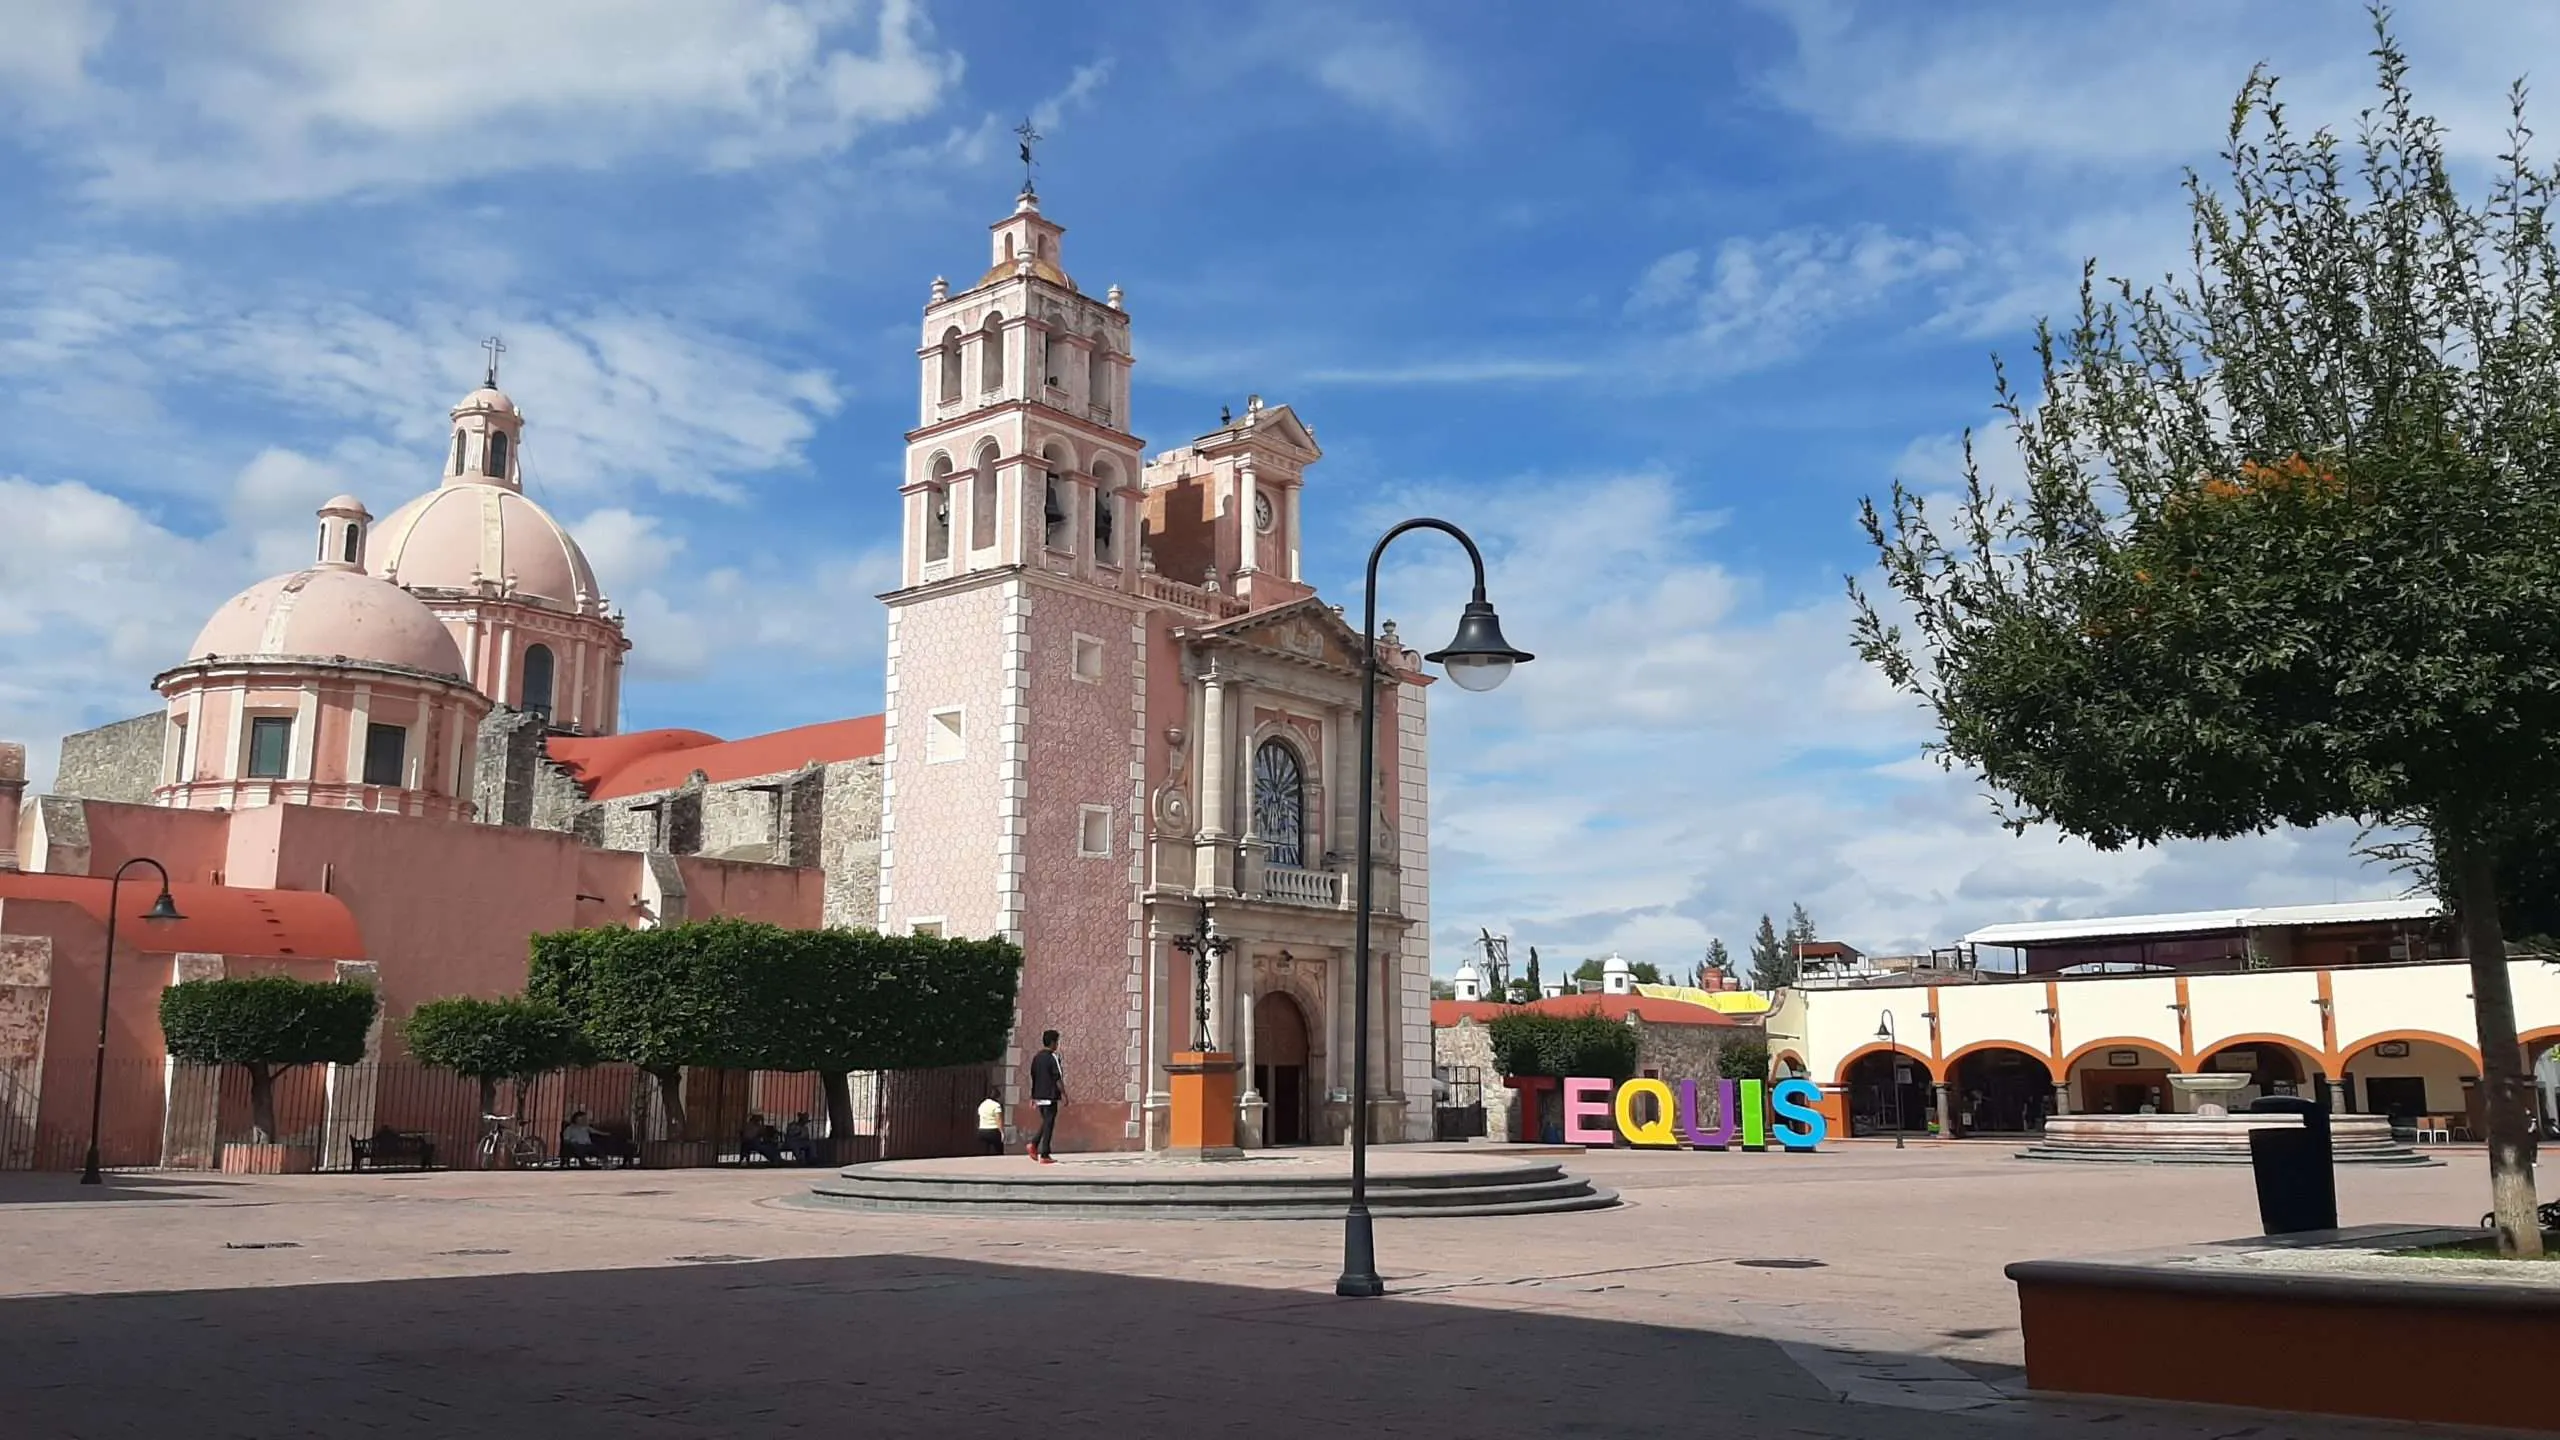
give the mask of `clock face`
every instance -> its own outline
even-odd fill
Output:
[[[1254,507],[1254,524],[1257,532],[1269,533],[1275,524],[1274,508],[1268,492],[1256,491]]]

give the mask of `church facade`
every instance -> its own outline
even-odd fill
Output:
[[[905,443],[901,583],[889,594],[885,699],[880,712],[729,740],[690,730],[624,730],[620,678],[631,643],[574,539],[521,488],[526,419],[490,376],[457,406],[438,484],[377,522],[354,496],[325,503],[313,566],[252,588],[215,616],[185,661],[157,678],[164,710],[65,739],[62,794],[27,806],[20,851],[66,854],[42,832],[80,798],[239,812],[287,804],[438,823],[446,850],[492,830],[549,831],[594,853],[632,855],[648,893],[623,911],[572,905],[580,923],[649,923],[777,906],[774,919],[1015,938],[1027,955],[1013,1043],[997,1075],[1010,1106],[1027,1109],[1025,1063],[1042,1030],[1059,1029],[1069,1089],[1058,1138],[1077,1150],[1163,1145],[1169,1055],[1207,1042],[1240,1054],[1240,1130],[1251,1144],[1339,1143],[1349,1135],[1351,1055],[1370,1046],[1372,1139],[1428,1139],[1432,1107],[1428,980],[1427,685],[1418,656],[1385,635],[1374,807],[1358,814],[1361,638],[1302,578],[1301,491],[1323,450],[1295,412],[1254,399],[1190,442],[1150,457],[1130,425],[1132,325],[1119,288],[1091,296],[1063,268],[1063,232],[1028,189],[991,230],[987,268],[963,289],[935,280],[919,332],[919,408]],[[1353,1034],[1353,857],[1361,824],[1374,828],[1372,1018],[1367,1036]],[[788,871],[787,902],[687,905],[687,891],[760,897],[756,874]],[[455,991],[491,989],[483,966]],[[403,994],[449,993],[407,976]]]

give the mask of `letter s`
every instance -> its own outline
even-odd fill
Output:
[[[1817,1108],[1820,1098],[1819,1086],[1804,1079],[1788,1079],[1778,1083],[1772,1090],[1771,1106],[1779,1123],[1775,1128],[1776,1137],[1783,1147],[1792,1150],[1812,1150],[1827,1136],[1827,1117]]]

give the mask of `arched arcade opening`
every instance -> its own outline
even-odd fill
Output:
[[[1985,1045],[1959,1053],[1947,1068],[1959,1134],[2023,1134],[2039,1132],[2054,1103],[2052,1073],[2045,1056],[2014,1045]]]

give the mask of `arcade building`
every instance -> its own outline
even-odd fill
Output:
[[[1253,398],[1189,442],[1150,456],[1131,426],[1132,321],[1120,288],[1088,294],[1064,270],[1063,232],[1028,189],[990,230],[985,268],[965,287],[934,280],[919,325],[917,420],[904,439],[901,583],[888,595],[886,688],[880,711],[728,740],[695,730],[626,728],[621,681],[633,640],[568,529],[523,491],[529,422],[496,375],[457,403],[434,485],[379,519],[351,494],[319,503],[311,564],[243,590],[153,682],[159,707],[64,740],[55,793],[26,796],[23,748],[0,745],[0,1168],[33,1163],[36,1135],[84,1124],[111,874],[141,856],[166,866],[184,922],[144,926],[156,877],[136,868],[121,889],[109,1054],[164,1065],[156,993],[180,977],[268,971],[368,977],[394,1019],[430,997],[520,991],[530,934],[577,925],[653,926],[728,914],[794,926],[863,925],[1016,939],[1027,954],[1014,1041],[997,1070],[1008,1104],[1027,1111],[1027,1051],[1057,1028],[1069,1087],[1057,1139],[1077,1150],[1166,1144],[1169,1055],[1213,1040],[1244,1062],[1239,1135],[1256,1146],[1430,1137],[1428,687],[1419,657],[1385,631],[1374,809],[1357,813],[1361,637],[1302,577],[1302,491],[1323,450],[1292,409]],[[1372,1024],[1352,1028],[1352,857],[1361,824],[1375,832]],[[111,1119],[112,1164],[161,1163],[157,1112]],[[1206,926],[1217,934],[1209,1036],[1192,1035],[1194,946]],[[1350,1059],[1361,1044],[1372,1056],[1372,1113],[1350,1115]]]

